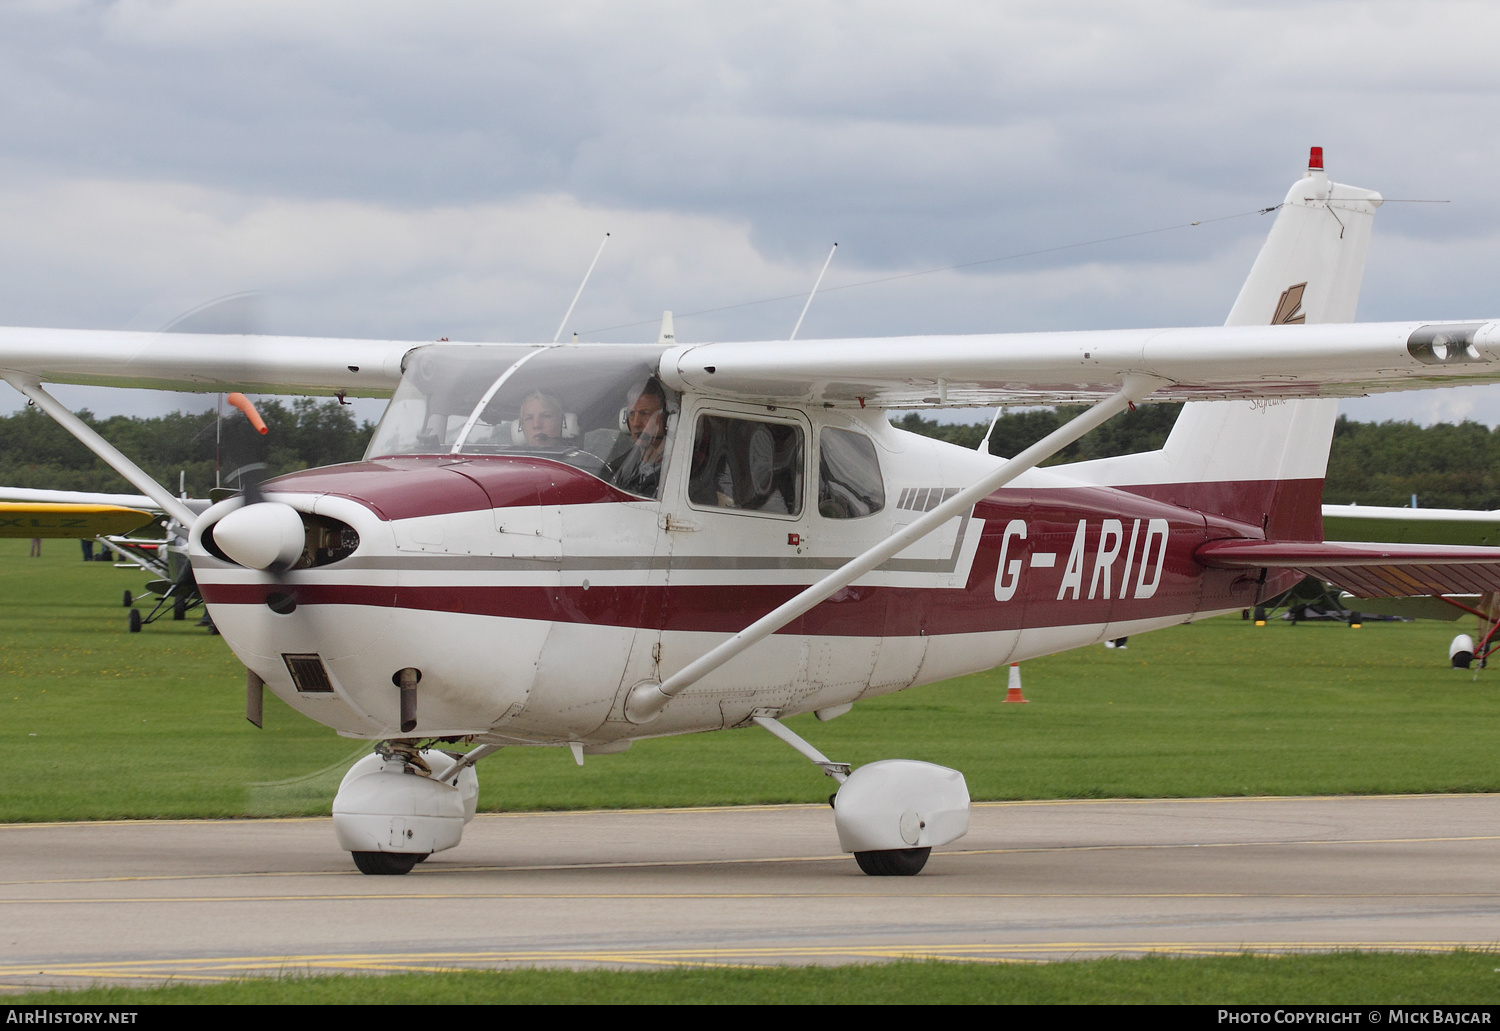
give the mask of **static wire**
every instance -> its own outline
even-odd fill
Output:
[[[1129,233],[1033,250],[946,266],[899,274],[823,288],[822,293],[834,292],[1013,260],[1163,233],[1257,215],[1265,215],[1279,210],[1282,204],[1270,206],[1219,217],[1198,220]],[[795,293],[677,314],[675,318],[680,319],[780,301],[804,298],[805,294]],[[615,330],[657,324],[658,318],[582,331],[591,335]],[[1381,203],[1450,203],[1446,200],[1427,199],[1383,198]]]
[[[1278,205],[1222,216],[1107,237],[1021,252],[1002,256],[849,283],[823,288],[822,293],[835,292],[990,264],[1152,235],[1255,215],[1263,215],[1280,209]],[[795,293],[678,314],[673,317],[679,319],[780,301],[805,298],[806,293]],[[592,329],[583,332],[591,335],[615,330],[655,324],[658,320],[650,319],[631,323]]]

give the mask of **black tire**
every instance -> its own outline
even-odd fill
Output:
[[[142,618],[139,610],[132,608],[129,613],[128,620],[129,633],[139,633],[142,626]]]
[[[1455,652],[1451,659],[1451,664],[1453,668],[1464,669],[1466,670],[1471,668],[1474,658],[1471,652],[1464,651]]]
[[[405,875],[424,857],[413,854],[374,852],[351,852],[351,856],[360,872],[367,875]]]
[[[174,600],[172,617],[174,621],[180,621],[185,619],[187,611],[186,599],[183,597],[178,597]]]
[[[131,591],[127,589],[123,593],[123,606],[128,608],[132,606],[133,602],[133,596]]]
[[[913,876],[921,871],[927,861],[931,851],[930,847],[905,849],[855,852],[855,858],[861,870],[866,874],[872,876]]]

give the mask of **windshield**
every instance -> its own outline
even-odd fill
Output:
[[[402,380],[367,450],[366,458],[421,454],[532,455],[563,461],[644,497],[656,497],[678,405],[676,394],[661,385],[655,374],[662,346],[568,345],[549,347],[502,345],[431,345],[411,352]]]

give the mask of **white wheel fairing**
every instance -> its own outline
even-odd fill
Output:
[[[968,831],[970,799],[964,778],[958,771],[924,762],[909,760],[882,760],[859,767],[844,781],[835,797],[835,821],[842,849],[846,852],[878,851],[933,847],[956,840]]]
[[[441,753],[423,751],[423,756],[433,768],[433,778],[407,772],[400,760],[388,761],[375,754],[362,759],[345,775],[332,806],[333,825],[340,847],[346,851],[425,855],[455,847],[461,840],[464,825],[472,818],[477,797],[477,779],[471,766],[458,775],[456,786],[440,779],[439,773],[451,769],[455,761]]]

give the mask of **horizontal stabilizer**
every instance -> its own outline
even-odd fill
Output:
[[[1291,568],[1357,595],[1370,598],[1486,593],[1500,590],[1500,548],[1349,542],[1258,541],[1241,539],[1213,541],[1200,546],[1195,553],[1196,561],[1211,568],[1234,569]]]

